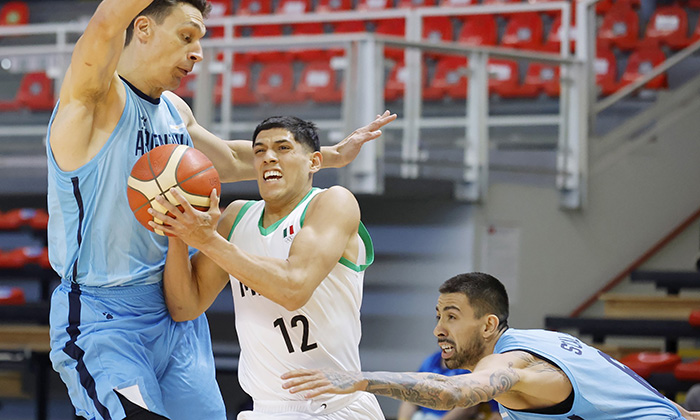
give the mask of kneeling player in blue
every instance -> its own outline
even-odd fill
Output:
[[[488,274],[470,273],[455,276],[441,285],[437,308],[437,325],[434,331],[442,351],[442,357],[448,367],[470,369],[472,373],[450,377],[431,373],[349,372],[322,370],[296,370],[283,375],[285,388],[309,398],[325,393],[340,394],[362,391],[394,398],[437,409],[448,410],[457,407],[468,407],[493,399],[498,401],[503,420],[531,420],[554,419],[587,420],[685,420],[700,419],[700,413],[687,411],[661,394],[630,369],[604,353],[567,334],[541,330],[523,330],[508,328],[508,296],[502,283]]]

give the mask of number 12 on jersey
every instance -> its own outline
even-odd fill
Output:
[[[304,352],[317,348],[317,343],[309,343],[309,323],[307,318],[303,315],[300,314],[293,317],[290,323],[292,328],[295,328],[300,322],[303,328],[300,346],[301,351]],[[293,353],[295,350],[283,318],[281,317],[272,322],[274,326],[279,328],[289,353]]]

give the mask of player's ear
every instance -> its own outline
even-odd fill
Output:
[[[146,40],[150,35],[152,31],[151,24],[151,20],[146,16],[141,15],[135,18],[133,25],[134,25],[134,37],[138,39],[142,42]]]
[[[484,317],[483,332],[484,338],[489,339],[496,335],[499,330],[499,321],[498,317],[494,314],[489,314]]]
[[[323,160],[321,152],[317,151],[314,151],[310,156],[310,171],[311,173],[315,173],[319,171],[322,167],[322,160]]]

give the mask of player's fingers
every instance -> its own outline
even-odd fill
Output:
[[[181,205],[184,211],[183,213],[193,213],[195,210],[190,204],[186,198],[181,194],[179,190],[175,188],[171,188],[169,192],[174,198],[178,203],[180,205]]]
[[[314,375],[317,372],[312,370],[304,369],[299,369],[295,370],[289,371],[280,376],[283,379],[288,379]]]
[[[217,192],[216,188],[214,189],[213,189],[210,195],[210,208],[214,209],[218,209],[219,208],[220,198]]]

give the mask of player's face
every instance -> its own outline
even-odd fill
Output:
[[[445,364],[449,369],[464,368],[473,368],[484,355],[486,347],[484,338],[482,334],[484,330],[484,318],[476,318],[467,298],[463,293],[440,294],[437,307],[437,324],[433,332],[438,340],[438,344],[442,350],[442,357]]]
[[[181,3],[171,8],[171,12],[159,26],[152,18],[153,35],[149,50],[149,57],[151,61],[148,67],[163,89],[172,90],[177,88],[184,77],[191,72],[195,64],[202,60],[202,49],[200,43],[201,38],[205,35],[205,27],[201,12],[192,5],[185,3]]]
[[[320,162],[317,158],[320,153],[311,151],[306,147],[295,140],[293,134],[281,127],[261,131],[256,138],[253,145],[254,163],[257,175],[257,180],[261,196],[265,201],[276,200],[292,200],[297,195],[306,193],[311,183],[311,176],[320,168]]]

